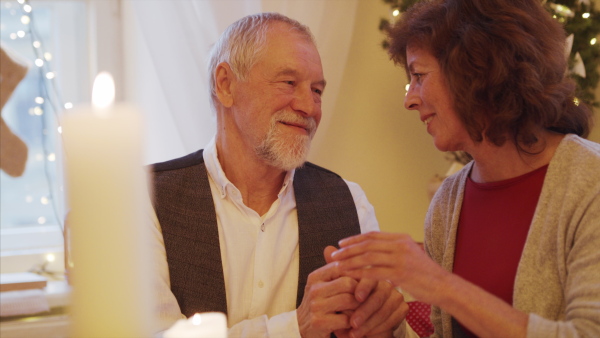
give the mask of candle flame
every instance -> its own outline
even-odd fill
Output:
[[[192,316],[192,324],[195,325],[200,325],[202,321],[201,315],[198,313],[197,313]]]
[[[110,107],[114,103],[115,93],[115,88],[113,79],[111,75],[107,72],[100,72],[96,77],[94,81],[92,93],[92,103],[95,108],[103,109]]]

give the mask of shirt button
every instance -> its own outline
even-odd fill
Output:
[[[259,288],[263,288],[264,284],[261,280],[260,282],[259,280],[258,285]]]
[[[261,226],[261,231],[264,232],[265,230],[265,225],[263,222]]]

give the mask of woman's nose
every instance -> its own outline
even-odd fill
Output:
[[[410,84],[404,100],[404,105],[406,109],[411,110],[417,110],[421,102],[419,96],[416,89],[411,85]]]

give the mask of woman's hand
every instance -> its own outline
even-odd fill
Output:
[[[398,286],[419,300],[431,304],[437,304],[437,291],[443,283],[443,279],[450,274],[433,261],[409,235],[402,234],[371,232],[347,238],[339,242],[340,248],[332,254],[333,260],[337,261],[340,273],[357,280],[365,278],[390,281],[394,286]]]
[[[351,237],[340,241],[340,249],[332,253],[333,260],[338,262],[338,273],[355,279],[370,278],[380,280],[387,280],[398,286],[418,300],[441,308],[462,323],[466,327],[478,336],[501,337],[525,337],[527,328],[528,318],[527,314],[513,308],[502,300],[465,280],[445,270],[435,262],[406,234],[373,232]]]

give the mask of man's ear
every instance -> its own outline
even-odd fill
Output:
[[[215,88],[216,96],[223,106],[228,108],[233,105],[233,101],[232,88],[235,77],[230,67],[226,62],[221,62],[216,68],[214,76],[215,76]]]

